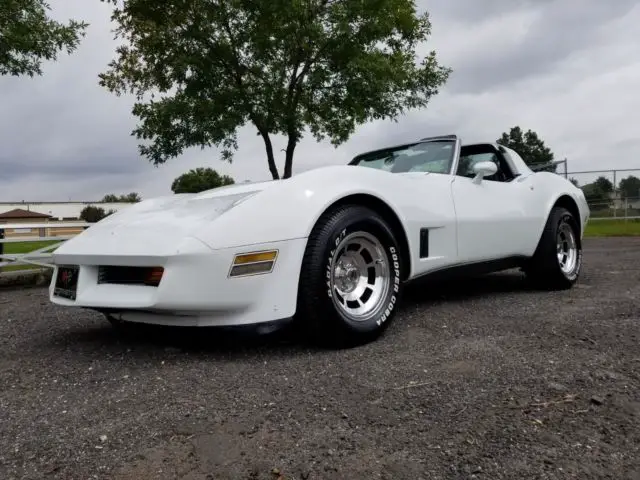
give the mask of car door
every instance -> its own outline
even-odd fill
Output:
[[[451,170],[459,155],[460,143],[456,135],[445,135],[423,138],[407,149],[403,149],[396,157],[390,170],[395,173],[393,192],[395,206],[402,212],[404,226],[411,246],[412,276],[418,276],[454,265],[457,261],[455,213],[451,190]]]
[[[452,176],[451,186],[456,216],[456,226],[458,253],[458,261],[462,263],[498,259],[527,254],[532,241],[537,243],[535,225],[528,212],[526,199],[533,194],[531,180],[527,177],[514,177],[500,153],[492,146],[488,144],[462,147],[459,162],[456,168],[456,174]],[[498,167],[497,173],[478,182],[473,181],[473,165],[481,161],[494,161]]]

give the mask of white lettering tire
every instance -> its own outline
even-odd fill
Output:
[[[303,259],[299,284],[296,320],[314,342],[329,343],[336,346],[354,346],[374,340],[384,332],[395,316],[400,301],[404,265],[400,247],[392,230],[382,217],[369,208],[359,205],[345,205],[328,212],[321,217],[311,232]]]

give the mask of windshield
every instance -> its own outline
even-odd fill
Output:
[[[453,157],[455,142],[450,140],[439,140],[437,141],[419,142],[407,145],[365,153],[354,158],[349,164],[389,171],[393,173],[411,172],[450,173]]]

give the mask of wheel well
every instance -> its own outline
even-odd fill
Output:
[[[567,209],[575,218],[577,222],[580,233],[582,229],[582,220],[580,216],[580,212],[578,207],[575,201],[568,195],[563,195],[555,202],[554,207],[562,207]]]
[[[380,215],[386,221],[398,240],[403,262],[403,281],[407,278],[410,272],[411,266],[411,262],[410,251],[407,236],[404,228],[400,220],[392,208],[384,201],[372,195],[366,194],[354,194],[342,198],[330,205],[323,213],[323,214],[338,207],[350,204],[353,205],[361,205],[370,208]]]

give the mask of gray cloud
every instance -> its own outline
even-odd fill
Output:
[[[106,175],[117,175],[126,176],[141,173],[146,170],[144,163],[140,161],[140,157],[133,157],[127,153],[119,157],[116,152],[110,152],[106,155],[96,151],[86,151],[83,156],[82,151],[76,151],[70,158],[52,159],[46,162],[33,162],[30,157],[15,157],[8,159],[0,158],[0,165],[2,165],[2,182],[9,182],[18,181],[26,176],[37,175],[51,177],[53,181],[62,178],[75,177],[81,180],[87,177]]]
[[[450,80],[426,110],[411,112],[397,122],[374,122],[361,126],[349,141],[338,149],[306,137],[297,148],[294,173],[328,163],[344,163],[362,151],[436,134],[457,133],[467,140],[495,140],[501,132],[516,124],[538,131],[559,158],[569,157],[571,170],[640,166],[640,149],[635,128],[640,99],[636,94],[640,65],[636,54],[640,49],[637,26],[640,22],[638,1],[564,0],[431,0],[419,3],[430,10],[434,33],[426,49],[436,49],[442,62],[455,70]],[[58,62],[47,65],[43,77],[33,79],[0,77],[0,200],[95,200],[107,193],[141,192],[145,197],[170,193],[171,180],[190,168],[209,166],[240,181],[270,179],[262,142],[250,126],[240,131],[240,148],[232,164],[220,162],[217,149],[191,149],[182,156],[156,168],[138,155],[136,139],[129,136],[137,121],[130,114],[132,98],[116,97],[97,85],[97,77],[114,55],[115,44],[109,20],[110,9],[103,2],[82,0],[69,0],[52,5],[58,18],[82,18],[92,23],[80,49],[71,56],[62,55]],[[284,138],[274,138],[278,164],[282,169]]]
[[[480,23],[490,17],[494,17],[511,13],[515,11],[520,11],[524,9],[544,7],[556,0],[486,0],[476,1],[454,0],[445,1],[441,0],[419,0],[417,3],[420,10],[427,10],[430,14],[432,21],[440,19],[458,22],[476,24]]]
[[[454,72],[448,85],[451,91],[462,93],[472,93],[501,88],[505,85],[532,76],[539,76],[550,72],[569,56],[586,51],[604,40],[600,29],[610,22],[627,14],[638,5],[638,0],[617,0],[613,2],[605,2],[601,0],[584,0],[580,2],[580,8],[576,8],[576,2],[568,0],[558,1],[527,1],[515,2],[507,0],[501,1],[496,0],[488,3],[494,7],[487,9],[496,15],[523,14],[520,18],[512,18],[513,23],[522,22],[516,31],[509,27],[501,34],[495,36],[496,44],[493,49],[488,48],[482,55],[476,55],[454,65]],[[467,2],[471,5],[484,5],[484,2]],[[523,5],[523,10],[516,9],[516,5]],[[469,43],[472,43],[473,35],[469,34]],[[451,1],[450,5],[460,5]],[[506,11],[501,10],[510,4]],[[496,17],[485,15],[490,19]]]

